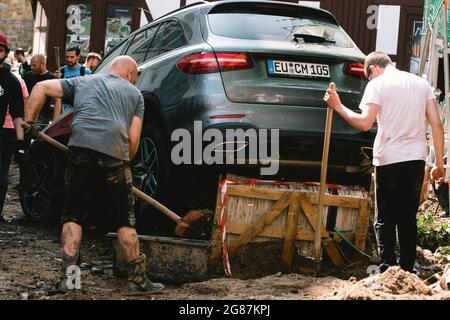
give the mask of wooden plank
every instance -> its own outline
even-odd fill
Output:
[[[287,192],[276,189],[272,189],[257,187],[244,186],[230,185],[228,192],[229,195],[234,196],[252,198],[277,201],[279,199]]]
[[[293,192],[290,197],[290,201],[288,213],[286,221],[285,234],[283,250],[282,255],[282,259],[287,265],[290,271],[292,269],[292,265],[294,249],[294,242],[296,235],[298,227],[298,223],[300,207],[300,194]]]
[[[361,201],[364,201],[364,199],[355,197],[344,196],[332,195],[325,195],[324,198],[324,205],[327,206],[331,206],[351,208],[359,208],[361,205]],[[305,193],[309,201],[313,204],[318,204],[319,202],[319,198],[318,194],[314,193]]]
[[[284,239],[284,232],[283,228],[279,227],[270,226],[266,226],[266,227],[257,237],[264,237],[276,239]],[[243,234],[248,227],[248,225],[229,223],[227,221],[226,226],[227,234],[232,234],[239,235]],[[310,230],[296,230],[295,241],[314,241],[314,232]],[[356,237],[354,233],[346,233],[345,236],[348,239],[352,240]],[[330,232],[330,234],[333,234],[335,239],[341,237],[336,233]]]
[[[316,222],[315,221],[317,212],[316,210],[309,201],[306,194],[302,194],[300,195],[301,201],[301,208],[303,212],[308,220],[309,223],[313,229],[313,234],[315,229],[315,226]],[[329,234],[325,227],[322,227],[321,234],[321,238],[325,238],[329,236]]]
[[[277,217],[281,214],[281,213],[289,204],[289,200],[290,196],[288,192],[285,192],[283,196],[276,202],[273,205],[268,212],[258,219],[256,223],[248,227],[248,229],[237,239],[231,244],[231,248],[229,251],[230,256],[234,255],[239,247],[247,244],[256,236],[269,224]]]
[[[219,180],[216,200],[216,204],[212,234],[211,238],[212,246],[210,255],[209,260],[209,264],[210,268],[215,268],[220,258],[222,251],[222,243],[221,239],[222,235],[222,231],[220,227],[221,207],[221,177],[219,177]],[[227,200],[227,196],[225,200],[225,206]]]
[[[301,194],[301,207],[311,225],[314,230],[316,229],[315,222],[315,218],[317,213],[312,204],[309,200],[307,194]],[[328,242],[324,247],[332,262],[336,266],[342,266],[342,258],[338,250],[333,242]],[[320,225],[321,231],[322,238],[328,236],[328,233],[323,223],[321,227]]]
[[[233,185],[228,187],[229,189],[228,194],[234,196],[252,198],[262,199],[269,200],[277,200],[287,191],[257,187],[241,186],[237,186]],[[333,195],[325,195],[324,200],[324,205],[328,206],[332,206],[354,208],[359,208],[361,205],[361,201],[364,201],[364,199],[356,197],[341,196]],[[314,204],[318,204],[319,200],[318,198],[318,194],[311,192],[301,192],[307,194],[309,200]],[[288,191],[293,193],[296,191]]]
[[[361,205],[358,221],[356,228],[355,237],[355,244],[360,250],[364,251],[365,249],[367,232],[369,221],[369,214],[370,210],[369,201],[367,200]]]
[[[283,228],[274,226],[266,226],[265,229],[258,234],[258,237],[263,237],[276,239],[276,240],[280,239],[284,239],[284,232]],[[226,223],[227,234],[231,234],[240,235],[244,233],[248,229],[248,225],[238,224]],[[313,241],[314,233],[310,230],[297,230],[295,237],[295,240],[304,241]]]

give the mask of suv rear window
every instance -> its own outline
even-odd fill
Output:
[[[225,10],[217,10],[211,11],[208,15],[208,21],[211,32],[217,35],[232,38],[254,40],[279,41],[294,41],[295,39],[309,43],[318,43],[346,48],[350,48],[354,46],[353,42],[343,29],[335,23],[333,17],[321,11],[309,9],[304,11],[298,10],[290,10],[284,11],[271,9],[273,10],[241,10],[241,12],[237,9],[222,12]],[[322,37],[322,41],[316,42],[321,39]]]

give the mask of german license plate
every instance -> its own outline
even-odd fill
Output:
[[[330,78],[330,74],[329,65],[321,64],[299,62],[287,61],[268,59],[267,62],[268,71],[269,75],[275,75],[293,77],[316,78]]]

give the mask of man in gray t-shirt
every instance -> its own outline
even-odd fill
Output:
[[[90,212],[89,200],[94,199],[97,191],[102,189],[109,197],[106,204],[110,218],[108,222],[117,230],[120,253],[126,263],[122,268],[114,268],[114,275],[128,277],[128,285],[131,290],[153,292],[161,290],[164,286],[158,283],[153,283],[145,276],[145,255],[139,253],[139,244],[135,228],[133,185],[129,162],[137,152],[144,113],[144,102],[141,92],[133,85],[137,79],[137,64],[131,57],[121,56],[114,59],[107,75],[98,75],[68,79],[43,81],[36,85],[29,99],[24,120],[31,125],[30,135],[36,132],[34,122],[47,96],[61,98],[72,103],[74,110],[74,118],[71,126],[72,132],[69,142],[69,156],[67,168],[67,197],[66,210],[62,216],[63,226],[62,231],[63,249],[62,258],[63,262],[62,275],[59,283],[62,290],[67,289],[67,267],[80,264],[79,249],[82,237],[82,226]]]
[[[74,119],[71,126],[72,130],[69,146],[82,147],[97,151],[121,160],[130,161],[128,131],[134,116],[143,119],[144,111],[144,103],[142,95],[136,87],[126,80],[116,75],[107,75],[99,74],[88,77],[78,77],[60,80],[63,93],[63,100],[72,102],[74,112]]]

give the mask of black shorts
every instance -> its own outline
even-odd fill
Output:
[[[129,163],[89,149],[76,147],[70,147],[66,175],[67,193],[65,211],[62,217],[62,223],[73,222],[82,225],[89,221],[89,214],[94,210],[93,201],[104,201],[100,204],[106,211],[106,215],[104,221],[104,226],[116,230],[123,226],[135,227],[136,223],[134,211],[133,185],[131,171]],[[99,197],[100,194],[105,196]]]

